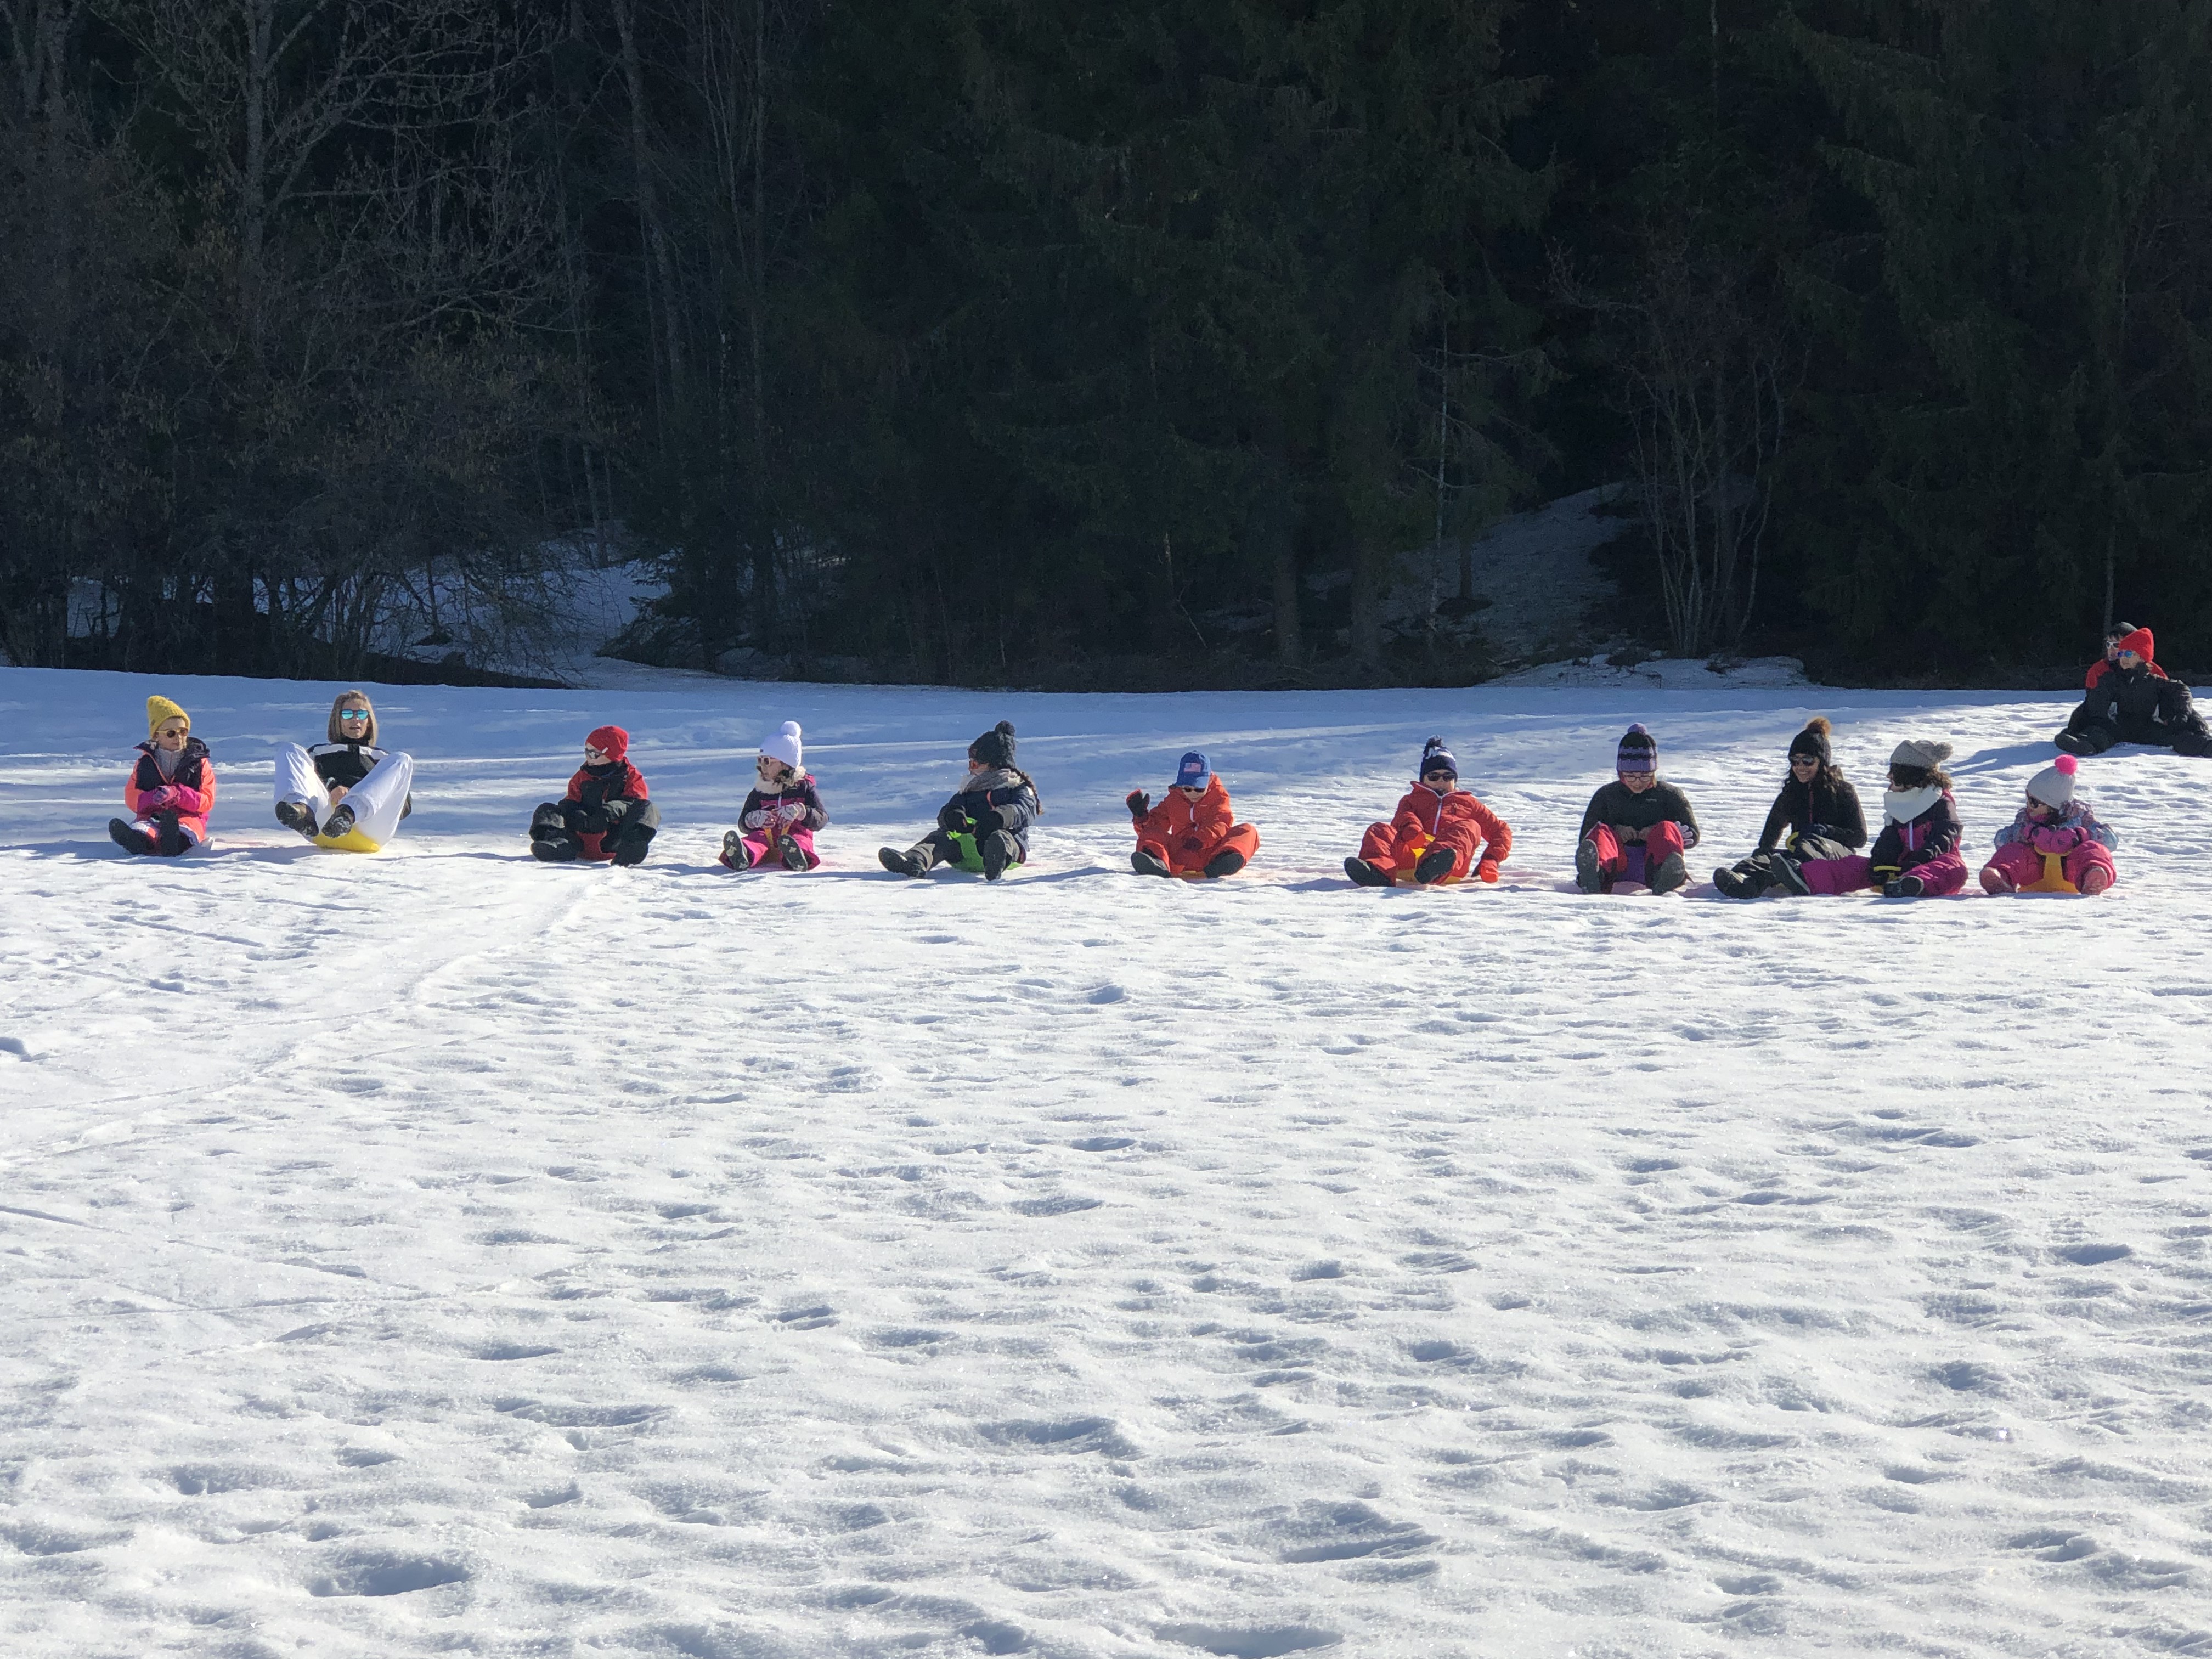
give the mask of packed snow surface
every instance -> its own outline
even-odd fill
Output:
[[[1977,853],[2045,761],[2064,699],[1746,688],[1072,697],[665,680],[597,691],[380,690],[385,735],[418,758],[416,815],[380,857],[315,852],[270,817],[271,745],[319,735],[334,686],[0,672],[0,1650],[17,1659],[125,1656],[1225,1656],[2150,1655],[2212,1651],[2212,1127],[2206,1123],[2207,765],[2133,750],[2083,763],[2082,789],[2124,837],[2109,896],[1912,902],[1577,896],[1568,879],[1577,819],[1631,718],[1649,723],[1705,824],[1703,868],[1749,849],[1801,719],[1825,710],[1870,809],[1899,736],[1948,736]],[[1516,836],[1501,887],[1364,891],[1339,869],[1436,732]],[[887,877],[873,854],[926,827],[973,735],[1006,716],[1046,803],[1032,865],[1002,884]],[[669,826],[643,868],[546,867],[521,856],[531,805],[559,792],[590,726],[624,724]],[[150,690],[190,708],[222,770],[211,850],[173,863],[125,860],[104,838]],[[1191,744],[1205,747],[1267,839],[1246,876],[1203,886],[1131,876],[1123,793],[1162,788]],[[729,875],[713,864],[761,736],[796,718],[835,820],[817,874]]]

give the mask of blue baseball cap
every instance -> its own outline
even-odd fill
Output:
[[[1212,775],[1206,754],[1194,750],[1183,754],[1179,763],[1174,787],[1202,787],[1207,785]]]

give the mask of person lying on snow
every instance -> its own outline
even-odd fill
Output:
[[[2124,742],[2167,749],[2191,757],[2212,755],[2212,732],[2193,706],[2190,687],[2167,677],[2154,662],[2154,638],[2149,629],[2136,629],[2119,641],[2118,653],[2109,670],[2094,678],[2085,697],[2053,741],[2063,751],[2093,757]]]
[[[146,700],[149,739],[137,747],[138,757],[124,787],[124,801],[132,818],[109,820],[110,838],[131,854],[174,857],[206,842],[208,817],[216,796],[216,778],[207,744],[191,735],[191,718],[179,704],[158,694]]]
[[[1865,845],[1868,836],[1856,791],[1832,761],[1830,721],[1815,715],[1790,743],[1787,775],[1765,820],[1757,852],[1733,866],[1715,869],[1714,886],[1725,896],[1750,900],[1784,882],[1776,865],[1785,860],[1795,866],[1808,859],[1844,857]]]
[[[1157,806],[1141,789],[1126,796],[1138,842],[1130,860],[1135,873],[1160,877],[1218,878],[1239,872],[1257,852],[1261,839],[1255,826],[1236,823],[1229,792],[1202,752],[1193,750],[1182,756],[1174,782]]]
[[[390,754],[377,746],[378,723],[372,702],[364,692],[353,689],[335,699],[327,725],[327,741],[311,749],[293,743],[281,745],[276,753],[275,815],[278,822],[321,846],[373,853],[388,842],[411,809],[412,757],[405,753]]]
[[[1686,878],[1685,853],[1699,843],[1700,834],[1690,801],[1678,787],[1658,780],[1656,741],[1644,726],[1633,723],[1620,741],[1616,759],[1616,780],[1597,789],[1585,810],[1577,854],[1577,884],[1583,893],[1610,893],[1620,880],[1640,881],[1655,895],[1680,889]]]
[[[905,852],[888,847],[879,848],[879,860],[886,870],[915,878],[924,878],[939,863],[982,873],[988,881],[998,881],[1011,865],[1026,862],[1029,827],[1042,809],[1033,781],[1015,765],[1016,736],[1012,724],[1002,720],[972,743],[968,750],[968,776],[939,813],[936,829]]]
[[[1941,765],[1954,751],[1949,743],[1909,739],[1899,744],[1891,756],[1884,805],[1885,823],[1868,855],[1813,860],[1778,866],[1778,884],[1793,894],[1847,894],[1878,885],[1890,897],[1943,896],[1960,890],[1967,875],[1952,781]]]
[[[801,731],[799,722],[787,721],[760,746],[757,760],[757,784],[747,794],[740,813],[740,828],[725,832],[720,861],[725,867],[740,871],[760,867],[773,860],[785,869],[799,872],[816,868],[821,861],[814,850],[814,834],[830,821],[817,793],[815,777],[803,770]]]
[[[2026,802],[2013,822],[1995,836],[1996,851],[1979,873],[1982,887],[1993,895],[2027,890],[2063,890],[2061,883],[2087,896],[2106,890],[2117,878],[2111,850],[2118,845],[2118,836],[2075,793],[2076,757],[2062,753],[2052,766],[2036,774],[2026,785]],[[2051,880],[2055,861],[2058,880]]]
[[[532,855],[544,862],[605,861],[625,866],[643,863],[659,823],[658,808],[649,799],[646,779],[626,760],[630,736],[619,726],[604,726],[589,733],[583,749],[583,766],[570,780],[564,800],[539,805],[531,823]]]
[[[1510,829],[1470,792],[1460,789],[1457,763],[1440,736],[1429,738],[1417,765],[1417,778],[1401,799],[1391,822],[1370,823],[1358,855],[1345,860],[1345,873],[1358,885],[1382,887],[1407,883],[1425,885],[1458,882],[1472,872],[1482,882],[1494,884],[1511,847]]]

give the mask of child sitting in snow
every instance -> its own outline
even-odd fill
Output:
[[[1723,896],[1749,900],[1784,882],[1777,865],[1785,860],[1794,866],[1811,858],[1844,858],[1865,844],[1868,836],[1856,791],[1833,763],[1830,744],[1831,724],[1824,716],[1814,716],[1790,742],[1788,752],[1789,772],[1768,814],[1757,852],[1732,866],[1716,869],[1712,880]]]
[[[1577,855],[1577,884],[1583,893],[1610,893],[1619,880],[1640,881],[1655,895],[1681,888],[1686,878],[1685,853],[1699,843],[1700,833],[1688,797],[1676,786],[1658,781],[1656,740],[1644,726],[1633,723],[1618,744],[1615,781],[1600,787],[1592,797],[1582,822]]]
[[[796,872],[815,869],[821,862],[814,849],[814,836],[830,819],[817,795],[815,778],[802,769],[801,726],[795,721],[785,721],[776,733],[762,743],[757,761],[757,784],[747,795],[740,814],[740,829],[725,832],[720,863],[733,871],[757,868],[773,859],[784,868]]]
[[[1346,875],[1358,885],[1383,887],[1405,883],[1426,885],[1460,881],[1472,872],[1481,882],[1494,883],[1512,845],[1510,828],[1469,792],[1461,789],[1455,760],[1439,736],[1426,741],[1417,769],[1417,780],[1400,801],[1392,822],[1370,823],[1358,854],[1344,861]]]
[[[630,736],[621,727],[605,725],[591,732],[584,745],[582,768],[571,778],[563,800],[539,805],[531,824],[532,854],[543,862],[609,861],[625,866],[642,863],[657,830],[659,817],[643,776],[626,760]]]
[[[1889,763],[1889,787],[1884,797],[1885,823],[1869,855],[1809,860],[1799,864],[1777,863],[1780,886],[1797,894],[1846,894],[1879,884],[1887,897],[1943,896],[1957,891],[1966,882],[1966,868],[1960,846],[1961,830],[1950,779],[1940,764],[1954,752],[1950,744],[1909,739],[1897,744]]]
[[[124,799],[131,819],[110,819],[109,837],[129,854],[173,857],[206,842],[208,817],[217,792],[216,775],[206,744],[191,735],[191,718],[179,704],[158,694],[147,699],[149,740],[137,746],[138,757],[125,786]]]
[[[2026,786],[2026,801],[2013,823],[2001,830],[1995,838],[1996,851],[1979,874],[1982,886],[1990,894],[2014,893],[2049,881],[2051,861],[2057,861],[2059,877],[2083,896],[2093,896],[2108,889],[2117,878],[2111,849],[2118,845],[2117,833],[2097,818],[2087,801],[2075,796],[2076,757],[2061,753],[2051,766],[2036,774]]]
[[[939,863],[981,872],[989,882],[1000,879],[1008,866],[1026,861],[1028,827],[1041,812],[1041,801],[1032,780],[1015,765],[1016,739],[1013,725],[1003,720],[973,742],[968,750],[968,776],[939,813],[936,829],[903,853],[889,846],[879,849],[879,860],[886,870],[915,878],[926,877]]]
[[[1236,823],[1230,793],[1201,751],[1183,754],[1173,784],[1157,806],[1143,791],[1133,791],[1126,798],[1138,842],[1131,858],[1132,868],[1142,876],[1222,878],[1241,872],[1259,848],[1260,837],[1255,826]]]

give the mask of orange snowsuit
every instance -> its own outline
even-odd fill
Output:
[[[1152,851],[1179,875],[1200,875],[1209,861],[1224,851],[1236,851],[1249,863],[1260,847],[1259,831],[1253,825],[1236,823],[1231,798],[1219,775],[1211,776],[1204,796],[1194,802],[1171,789],[1146,813],[1133,819],[1139,849]]]
[[[1392,823],[1370,824],[1358,858],[1392,872],[1399,881],[1410,881],[1418,860],[1433,845],[1449,848],[1456,856],[1448,881],[1462,880],[1472,871],[1486,882],[1497,880],[1497,866],[1510,854],[1510,829],[1470,793],[1461,789],[1442,795],[1422,782],[1415,782],[1400,802]],[[1475,851],[1478,836],[1484,843],[1479,861]]]

